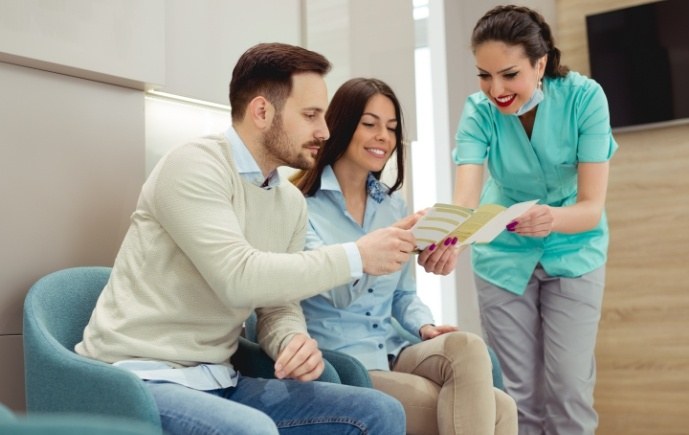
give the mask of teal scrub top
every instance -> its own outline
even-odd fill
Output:
[[[481,195],[481,204],[493,203],[509,206],[517,202],[536,199],[542,204],[558,207],[575,204],[577,194],[577,166],[579,162],[604,162],[610,159],[618,147],[611,132],[607,99],[600,85],[591,79],[575,72],[569,72],[564,78],[543,78],[544,100],[539,104],[530,140],[516,115],[503,115],[482,92],[471,95],[466,101],[456,136],[456,146],[452,154],[455,164],[482,164],[486,159],[489,173]],[[490,244],[474,244],[472,260],[475,273],[486,281],[517,294],[522,294],[538,262],[550,276],[577,277],[605,264],[609,237],[606,217],[604,212],[599,224],[591,230],[575,234],[552,233],[544,238],[526,237],[505,231]]]

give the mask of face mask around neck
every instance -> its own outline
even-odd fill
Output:
[[[539,82],[539,84],[534,91],[530,99],[516,111],[513,115],[516,116],[520,116],[528,112],[537,106],[537,105],[544,100],[544,96],[543,92]]]

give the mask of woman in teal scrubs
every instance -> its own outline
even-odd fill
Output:
[[[460,120],[453,157],[456,164],[455,204],[476,208],[481,202],[508,205],[538,198],[539,203],[509,224],[504,232],[490,244],[474,245],[472,259],[483,326],[488,343],[496,350],[504,372],[507,391],[518,402],[520,434],[594,434],[598,417],[593,408],[593,390],[596,378],[594,351],[603,293],[608,232],[604,209],[608,180],[609,160],[617,148],[611,133],[607,100],[602,89],[596,82],[561,65],[559,50],[555,47],[549,26],[540,14],[525,7],[499,6],[486,13],[477,23],[471,37],[481,91],[468,97]],[[488,177],[484,180],[484,167],[488,168]]]

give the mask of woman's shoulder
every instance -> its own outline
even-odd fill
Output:
[[[564,77],[550,80],[548,84],[548,91],[554,96],[553,101],[557,101],[557,107],[572,107],[576,110],[581,111],[585,111],[603,109],[607,110],[607,99],[604,91],[600,84],[594,80],[582,74],[571,71]]]
[[[466,101],[466,105],[470,105],[478,108],[482,108],[489,109],[492,104],[489,99],[485,94],[485,93],[481,91],[476,92],[471,94],[467,97]]]
[[[554,91],[569,92],[582,93],[602,91],[600,84],[593,79],[585,75],[575,71],[570,71],[563,77],[546,79],[546,81]]]
[[[498,112],[497,109],[489,99],[481,90],[472,94],[467,97],[461,115],[463,119],[476,119],[481,124],[485,124],[490,125]]]

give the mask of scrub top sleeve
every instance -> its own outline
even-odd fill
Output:
[[[580,111],[578,116],[579,122],[579,138],[577,154],[578,161],[583,162],[604,162],[610,159],[618,147],[612,135],[610,124],[610,120],[608,102],[603,90],[599,84],[591,80],[590,85],[583,93],[580,102]]]
[[[478,104],[476,100],[476,94],[468,98],[465,104],[460,120],[458,129],[455,137],[456,145],[452,152],[452,156],[454,163],[458,165],[465,164],[482,164],[487,156],[490,139],[490,121],[486,105],[490,103]]]

